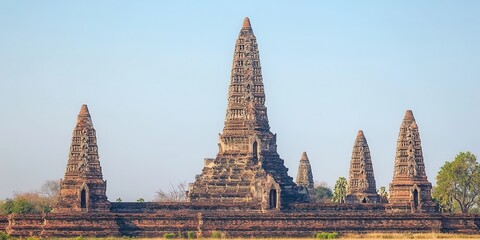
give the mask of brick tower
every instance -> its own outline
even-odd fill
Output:
[[[64,178],[61,182],[61,188],[58,203],[54,210],[56,212],[77,212],[108,211],[110,204],[107,199],[106,192],[106,183],[103,179],[102,171],[99,160],[96,134],[87,105],[82,105],[73,134],[69,157]]]
[[[376,185],[369,147],[363,131],[359,130],[353,147],[349,174],[348,189],[346,199],[346,203],[379,203],[380,200],[376,190]]]
[[[393,211],[414,212],[431,212],[436,210],[436,204],[432,201],[431,194],[432,184],[427,180],[419,132],[415,119],[411,110],[407,110],[400,128],[397,144],[393,179],[390,185],[390,196],[389,203]]]
[[[265,103],[265,96],[257,42],[248,18],[245,18],[235,46],[228,97],[228,104],[223,132],[219,137],[219,151],[215,159],[205,159],[205,164],[201,174],[197,176],[195,182],[189,186],[188,199],[193,202],[256,203],[262,209],[280,209],[292,202],[305,201],[307,196],[299,193],[293,180],[287,173],[288,169],[284,166],[284,162],[277,153],[276,136],[270,130]]]
[[[313,195],[315,190],[314,187],[314,181],[311,167],[309,159],[306,152],[303,152],[299,163],[298,171],[296,181],[297,186],[303,188],[307,191],[309,195]]]

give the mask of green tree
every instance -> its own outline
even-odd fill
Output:
[[[8,214],[12,213],[14,204],[14,201],[11,199],[8,198],[2,202],[0,210],[1,211],[0,213],[3,214]]]
[[[379,197],[380,197],[380,201],[383,203],[387,203],[388,201],[388,196],[389,196],[385,186],[381,186],[378,191]]]
[[[437,204],[438,204],[440,212],[453,212],[453,208],[454,202],[453,204],[452,198],[447,198],[439,199],[437,198],[439,194],[438,191],[437,186],[433,186],[431,192],[432,190],[432,201],[433,201]]]
[[[60,188],[60,181],[55,181],[51,180],[45,182],[42,186],[41,191],[28,192],[24,193],[18,193],[14,194],[13,198],[4,200],[5,201],[0,202],[0,213],[6,214],[17,213],[23,214],[44,213],[52,212],[51,211],[57,200]]]
[[[320,183],[315,186],[314,193],[311,197],[313,202],[327,202],[332,200],[333,194],[332,190],[325,184],[327,183]]]
[[[480,199],[480,166],[476,159],[475,155],[467,151],[468,152],[460,152],[452,162],[446,162],[441,168],[436,178],[437,182],[437,186],[433,190],[433,196],[440,204],[443,209],[449,209],[452,211],[459,211],[463,213],[467,213],[479,205]]]
[[[13,205],[12,211],[11,213],[27,214],[32,213],[38,213],[37,209],[35,209],[35,205],[30,201],[24,198],[16,199]]]
[[[6,240],[10,239],[10,236],[9,235],[5,233],[0,231],[0,240]]]
[[[345,200],[347,192],[347,181],[345,177],[339,177],[336,182],[333,193],[333,202],[338,203],[345,203]]]
[[[51,212],[52,208],[52,203],[51,205],[50,199],[38,193],[18,193],[20,194],[15,194],[13,199],[6,199],[1,208],[1,213],[6,214],[16,213],[21,214],[25,214],[46,213]]]
[[[114,201],[119,202],[121,202],[124,201],[120,198],[118,198]]]
[[[35,209],[35,205],[29,201],[25,199],[7,199],[3,207],[3,214],[9,214],[16,213],[21,214],[38,213]]]
[[[140,198],[135,201],[139,202],[144,202],[146,201],[142,198]]]

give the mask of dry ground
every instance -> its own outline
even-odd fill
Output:
[[[345,240],[358,240],[381,239],[397,240],[414,239],[420,239],[429,240],[438,239],[461,240],[467,239],[469,240],[476,239],[480,239],[480,235],[455,234],[437,233],[379,233],[357,234],[342,234],[336,239]],[[61,239],[64,240],[134,240],[161,240],[165,238],[114,238],[116,237],[108,238],[95,238],[80,237],[76,238]],[[312,236],[311,238],[227,238],[220,238],[227,240],[257,240],[255,239],[264,240],[301,240],[316,239]],[[198,238],[198,240],[220,240],[217,238]],[[172,240],[181,240],[180,238],[176,238]]]
[[[441,239],[458,240],[469,239],[467,240],[476,239],[480,239],[480,235],[454,234],[435,233],[421,234],[397,233],[399,234],[385,233],[373,233],[369,234],[344,234],[339,236],[338,239],[345,240],[358,240],[381,239],[397,240],[414,239],[422,239],[426,240]],[[257,239],[262,240],[299,240],[316,239],[312,236],[311,238],[227,238],[223,238],[221,239],[236,240],[253,240]],[[141,240],[161,240],[164,238],[142,238]],[[216,238],[198,238],[201,240],[219,240]],[[114,240],[114,238],[107,239],[104,240]],[[122,240],[122,237],[117,239]]]

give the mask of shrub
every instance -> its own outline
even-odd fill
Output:
[[[326,232],[316,233],[316,238],[321,239],[334,239],[338,238],[338,233],[336,232],[330,232],[332,233]]]
[[[173,233],[165,233],[163,236],[163,238],[168,239],[172,239],[176,237],[177,236]]]
[[[316,236],[316,238],[321,239],[325,239],[328,237],[326,235],[328,234],[325,232],[320,232],[322,233],[317,233]]]
[[[333,232],[328,235],[328,239],[334,239],[338,238],[338,233],[337,232]]]
[[[0,232],[0,240],[6,240],[10,238],[11,237],[7,234],[2,232]]]
[[[211,238],[218,238],[216,239],[221,238],[222,238],[222,233],[219,231],[213,231],[211,234]]]
[[[187,234],[187,238],[190,239],[195,239],[196,237],[196,232],[192,231],[188,231]]]

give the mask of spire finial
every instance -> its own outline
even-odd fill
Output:
[[[77,118],[77,127],[83,127],[88,126],[93,128],[91,117],[88,108],[86,104],[83,104],[81,107],[80,111]]]
[[[407,110],[405,114],[404,120],[414,120],[414,118],[412,110]]]
[[[242,28],[245,29],[251,29],[251,26],[250,21],[248,17],[245,17]]]
[[[89,113],[88,106],[85,104],[84,103],[81,107],[81,109],[79,113],[80,116],[87,116],[91,115]]]
[[[309,160],[306,152],[303,152],[301,158],[301,160]]]
[[[357,134],[357,139],[359,137],[364,138],[364,134],[362,130],[359,130]]]
[[[307,155],[306,152],[303,152],[299,163],[298,171],[297,175],[296,184],[299,186],[305,187],[311,191],[313,192],[314,184],[312,171],[310,163]]]

